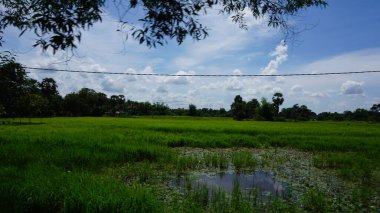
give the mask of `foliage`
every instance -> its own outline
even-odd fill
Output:
[[[368,110],[359,108],[352,112],[350,111],[346,111],[342,113],[333,112],[335,113],[327,112],[323,112],[319,114],[316,116],[317,120],[324,121],[330,120],[339,121],[363,121],[380,122],[380,115],[379,106],[380,104],[373,104],[373,106]]]
[[[259,101],[255,98],[247,102],[246,107],[246,116],[249,120],[250,119],[257,117],[257,110],[259,109],[260,105]]]
[[[292,106],[294,107],[289,108],[285,108],[281,110],[280,116],[284,118],[289,120],[300,121],[305,121],[313,119],[316,117],[316,114],[309,109],[304,105],[298,106],[300,105],[296,104]]]
[[[240,95],[238,95],[234,98],[234,102],[231,105],[231,109],[233,116],[234,119],[239,121],[244,119],[245,118],[246,118],[245,110],[246,106],[246,102],[244,101]]]
[[[354,112],[346,111],[342,114],[338,113],[330,113],[324,112],[317,115],[305,106],[296,104],[289,108],[283,108],[278,115],[279,107],[285,99],[281,93],[275,93],[272,98],[273,103],[269,102],[266,98],[262,98],[260,102],[254,98],[246,103],[239,94],[234,99],[230,112],[223,108],[217,109],[202,108],[198,109],[194,104],[190,104],[188,109],[181,108],[175,109],[170,109],[165,103],[159,103],[139,102],[130,100],[126,100],[124,95],[113,95],[109,97],[105,94],[89,88],[83,88],[76,92],[69,93],[64,98],[59,94],[57,85],[54,79],[50,78],[45,78],[40,82],[27,76],[23,66],[7,56],[3,56],[10,61],[5,60],[0,66],[0,91],[0,115],[3,117],[40,117],[63,116],[118,116],[167,115],[211,117],[232,117],[236,120],[252,119],[256,120],[277,121],[283,120],[304,121],[317,119],[320,120],[352,120],[378,122],[380,121],[380,115],[379,104],[374,104],[370,110],[362,109],[356,109]]]
[[[3,30],[10,26],[16,27],[21,31],[20,36],[24,34],[27,31],[33,31],[38,38],[33,46],[39,46],[44,50],[51,48],[54,52],[60,49],[64,50],[70,48],[76,48],[75,42],[80,41],[81,35],[81,30],[90,28],[96,22],[101,21],[102,6],[104,5],[105,0],[85,1],[74,1],[62,0],[58,1],[40,0],[23,0],[15,2],[11,0],[3,0],[1,3],[2,11],[1,15],[0,28]]]
[[[1,80],[0,89],[0,104],[3,106],[4,110],[8,116],[35,116],[39,114],[33,114],[37,110],[44,104],[44,100],[40,95],[38,89],[37,81],[34,80],[27,77],[24,67],[20,64],[15,62],[8,62],[0,66],[0,82]]]
[[[261,105],[259,109],[258,107],[258,112],[259,116],[265,120],[270,121],[274,120],[273,119],[273,112],[272,108],[273,104],[269,103],[266,98],[262,98],[261,103]]]
[[[278,118],[279,110],[280,105],[282,105],[284,101],[283,94],[278,92],[274,94],[272,98],[274,113],[277,118]]]
[[[252,153],[241,151],[239,152],[235,152],[232,158],[233,163],[236,170],[236,171],[240,172],[246,170],[254,170],[257,164],[257,163],[253,156],[252,157]]]
[[[105,117],[67,118],[44,118],[32,119],[34,125],[0,125],[0,206],[3,211],[10,212],[20,211],[29,212],[85,211],[96,212],[177,212],[196,210],[203,212],[250,212],[254,211],[269,212],[340,211],[349,209],[354,212],[363,210],[376,212],[380,207],[378,201],[374,198],[378,197],[380,147],[379,143],[380,133],[378,124],[359,122],[254,122],[236,122],[229,118],[165,117],[118,118]],[[261,150],[263,155],[257,158],[253,153],[268,146],[298,149],[314,157],[315,170],[327,170],[327,175],[335,174],[329,170],[338,171],[338,177],[358,188],[344,195],[341,188],[331,186],[331,192],[340,195],[334,197],[324,188],[300,190],[302,203],[296,203],[291,200],[270,198],[265,202],[260,201],[258,192],[254,191],[245,192],[236,187],[231,196],[222,191],[192,184],[186,189],[175,190],[170,184],[174,177],[198,169],[203,169],[202,165],[218,169],[228,169],[228,159],[232,159],[234,165],[242,169],[255,170],[264,162],[268,149]],[[206,148],[202,151],[210,154],[196,156],[180,155],[177,150],[169,147],[172,143],[195,147]],[[257,149],[231,149],[230,153],[214,151],[211,147],[224,148],[253,147]],[[304,159],[297,159],[286,154],[288,161],[305,163]],[[278,169],[284,169],[281,160]],[[279,152],[273,151],[273,156],[277,156]],[[329,180],[336,181],[332,175]],[[200,149],[195,149],[197,155]],[[42,123],[37,126],[36,121]]]
[[[189,107],[189,116],[196,116],[197,114],[197,110],[195,105],[194,104],[190,104]]]
[[[261,0],[221,1],[216,0],[202,1],[186,1],[174,0],[166,1],[135,0],[123,1],[113,0],[114,4],[120,15],[119,20],[122,25],[119,30],[126,30],[128,35],[150,47],[164,44],[167,39],[175,39],[180,45],[188,35],[195,40],[204,39],[208,34],[207,26],[202,25],[199,20],[200,16],[204,15],[211,10],[217,9],[222,14],[226,14],[243,29],[247,28],[245,21],[247,14],[256,18],[268,17],[268,26],[289,29],[287,17],[295,14],[302,9],[314,6],[327,6],[326,0],[294,0],[281,1],[274,3],[270,0]],[[69,1],[65,0],[54,1],[46,0],[20,0],[16,2],[11,0],[2,0],[0,4],[1,8],[0,25],[0,38],[6,27],[14,27],[20,30],[20,37],[27,31],[32,31],[38,38],[33,46],[39,46],[44,50],[51,48],[54,52],[60,49],[76,48],[76,42],[80,42],[81,36],[81,31],[91,28],[93,24],[100,21],[106,1],[102,0]],[[131,16],[141,15],[136,18],[137,23],[133,23]]]

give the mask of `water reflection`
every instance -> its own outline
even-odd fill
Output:
[[[275,196],[284,197],[286,196],[286,190],[283,182],[277,181],[273,177],[270,173],[259,171],[244,174],[240,173],[221,173],[214,175],[201,175],[193,178],[194,183],[204,184],[209,188],[220,188],[229,193],[233,193],[232,192],[237,181],[239,184],[240,190],[245,191],[258,190],[264,193],[271,194]],[[181,179],[177,181],[177,185],[185,186],[188,181],[189,180]]]

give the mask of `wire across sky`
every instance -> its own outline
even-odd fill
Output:
[[[301,73],[279,74],[178,74],[156,73],[142,73],[120,72],[106,72],[94,71],[78,70],[64,69],[44,68],[32,67],[24,66],[24,68],[32,70],[43,71],[61,72],[76,73],[98,74],[107,75],[117,75],[140,76],[153,76],[176,77],[281,77],[304,76],[315,76],[338,75],[360,74],[371,73],[380,73],[380,70],[371,70],[359,71],[343,72],[339,72],[305,73]]]

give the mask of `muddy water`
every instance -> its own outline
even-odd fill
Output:
[[[248,173],[243,174],[241,173],[221,173],[214,175],[203,175],[192,177],[193,183],[205,184],[209,188],[220,188],[229,193],[232,193],[234,187],[238,182],[240,190],[248,192],[252,190],[258,190],[264,194],[271,194],[275,196],[282,197],[286,197],[286,192],[285,183],[275,180],[270,173],[259,171]],[[181,186],[185,185],[187,181],[184,179],[178,180],[177,184]]]

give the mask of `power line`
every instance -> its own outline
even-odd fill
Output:
[[[74,70],[64,69],[44,68],[30,67],[24,66],[24,68],[28,69],[44,71],[62,72],[77,73],[97,74],[108,75],[117,75],[140,76],[153,76],[176,77],[281,77],[304,76],[314,76],[337,75],[361,74],[368,73],[380,73],[380,70],[353,71],[351,72],[337,72],[315,73],[304,73],[282,74],[267,74],[269,75],[261,74],[178,74],[156,73],[142,73],[120,72],[106,72],[94,71]]]

